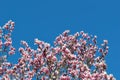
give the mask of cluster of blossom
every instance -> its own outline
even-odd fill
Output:
[[[7,22],[3,27],[0,27],[0,78],[2,78],[4,74],[7,74],[6,72],[8,72],[6,71],[12,67],[12,64],[11,63],[7,61],[7,57],[10,55],[13,55],[15,53],[15,49],[12,45],[12,43],[11,34],[14,28],[14,23],[11,19],[9,22],[8,20],[8,24]]]
[[[111,74],[107,74],[106,70],[107,68],[107,66],[105,62],[105,57],[108,52],[108,41],[106,40],[103,41],[103,43],[100,48],[97,45],[97,36],[90,36],[86,33],[83,32],[83,31],[75,33],[74,35],[69,35],[69,30],[64,31],[63,33],[58,36],[54,42],[55,45],[52,48],[49,43],[45,43],[45,42],[40,40],[36,38],[34,41],[34,43],[37,47],[37,49],[32,49],[28,44],[26,41],[21,41],[21,44],[24,46],[19,48],[19,53],[20,51],[21,56],[18,60],[18,63],[16,64],[12,64],[9,62],[7,62],[7,56],[15,53],[15,49],[12,45],[11,33],[14,28],[14,22],[10,21],[4,25],[6,26],[0,28],[0,51],[2,55],[0,57],[0,79],[3,80],[30,80],[34,79],[39,80],[115,80],[114,76]]]

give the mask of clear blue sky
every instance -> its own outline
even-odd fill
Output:
[[[120,21],[120,1],[118,0],[1,0],[0,3],[0,24],[1,26],[9,20],[12,19],[16,24],[15,29],[12,36],[13,38],[13,42],[14,46],[18,48],[20,45],[20,40],[26,40],[32,47],[33,43],[35,37],[40,38],[38,39],[43,40],[52,44],[55,39],[55,37],[67,29],[71,30],[71,33],[74,33],[78,31],[84,30],[84,31],[89,33],[90,34],[94,34],[98,36],[98,42],[101,43],[103,39],[108,39],[109,41],[109,46],[110,48],[109,53],[106,58],[106,61],[108,65],[108,73],[113,73],[117,80],[120,80],[120,48]],[[15,56],[11,58],[11,60],[16,61],[19,53],[18,54],[17,52]]]

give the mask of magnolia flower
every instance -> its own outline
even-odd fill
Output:
[[[50,73],[48,67],[43,67],[41,70],[41,72],[43,72],[47,74],[48,75]]]
[[[68,76],[62,75],[60,78],[60,80],[70,80],[70,77]]]

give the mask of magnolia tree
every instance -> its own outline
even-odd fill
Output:
[[[71,35],[69,34],[69,30],[64,31],[63,33],[58,36],[54,42],[54,46],[50,46],[50,44],[40,40],[36,38],[34,41],[34,45],[38,46],[37,47],[37,49],[32,49],[28,44],[26,41],[21,41],[21,44],[24,46],[19,48],[19,53],[20,51],[21,56],[18,60],[16,64],[12,64],[11,62],[8,62],[7,58],[13,55],[14,57],[15,51],[16,50],[12,45],[12,41],[11,34],[14,28],[14,22],[10,20],[2,27],[0,27],[0,80],[34,80],[32,79],[39,80],[115,80],[115,79],[112,74],[108,74],[106,71],[107,67],[105,60],[105,56],[107,55],[108,51],[108,42],[107,40],[103,40],[103,44],[100,45],[102,46],[97,46],[97,36],[91,36],[86,33],[83,32],[83,31],[75,33],[76,34]]]

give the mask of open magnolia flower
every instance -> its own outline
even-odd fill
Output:
[[[22,56],[18,59],[18,63],[17,64],[13,64],[7,61],[7,57],[10,55],[13,55],[14,57],[15,51],[16,50],[12,45],[12,41],[11,34],[14,28],[15,23],[11,20],[2,27],[0,27],[0,54],[1,52],[0,59],[0,80],[34,80],[32,79],[39,80],[115,80],[114,76],[111,74],[107,74],[106,69],[107,69],[107,65],[105,61],[105,58],[108,52],[108,42],[107,40],[103,40],[103,45],[102,43],[101,47],[97,45],[97,36],[89,36],[88,33],[83,32],[85,31],[78,32],[72,35],[69,34],[70,31],[68,30],[64,31],[63,33],[58,36],[54,42],[54,46],[50,46],[50,44],[40,40],[36,38],[34,43],[37,47],[37,49],[32,49],[28,44],[26,41],[21,41],[21,44],[25,47],[21,47],[20,46],[19,51],[21,55]]]

